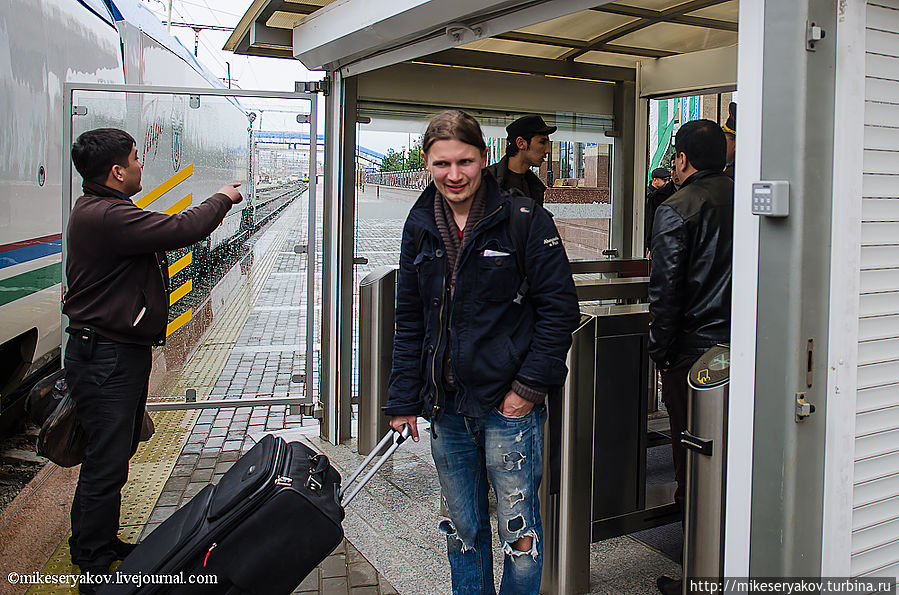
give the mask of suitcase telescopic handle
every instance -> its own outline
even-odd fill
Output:
[[[351,475],[340,489],[337,495],[341,498],[340,505],[345,508],[381,467],[392,455],[397,448],[411,436],[411,427],[407,424],[403,428],[401,433],[393,429],[389,430],[378,444]],[[359,482],[353,485],[356,479],[375,458],[391,440],[393,438],[393,443],[380,457],[375,464]]]

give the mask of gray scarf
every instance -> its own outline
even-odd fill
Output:
[[[459,239],[453,213],[447,201],[438,190],[435,195],[434,212],[437,227],[444,244],[451,273],[450,284],[452,297],[458,270],[459,258],[462,248],[469,239],[472,231],[484,215],[486,198],[486,185],[482,180],[481,184],[473,198],[463,233],[462,241]]]

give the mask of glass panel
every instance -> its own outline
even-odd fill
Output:
[[[183,396],[186,389],[196,387],[199,397],[304,397],[307,344],[307,297],[306,276],[308,251],[294,249],[307,244],[309,148],[309,99],[280,99],[195,95],[173,92],[138,93],[134,92],[78,91],[74,93],[73,139],[85,131],[100,127],[122,128],[134,136],[142,169],[142,190],[132,198],[139,207],[174,215],[203,202],[225,184],[237,181],[245,200],[233,206],[221,224],[206,238],[190,246],[168,253],[171,292],[166,345],[156,350],[150,396]],[[204,348],[202,367],[210,376],[189,388],[174,382],[199,346]],[[80,176],[73,170],[73,200],[80,195]],[[209,345],[227,345],[225,352]]]

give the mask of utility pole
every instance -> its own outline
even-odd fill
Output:
[[[171,0],[169,2],[169,20],[164,22],[170,31],[171,26],[189,28],[193,30],[195,34],[194,55],[198,57],[198,51],[199,33],[203,30],[228,31],[229,32],[233,31],[233,27],[228,27],[213,25],[209,25],[195,24],[183,22],[175,22],[171,21]]]

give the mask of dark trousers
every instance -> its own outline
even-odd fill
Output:
[[[686,449],[680,444],[680,434],[687,429],[687,417],[688,395],[687,378],[690,369],[695,361],[699,358],[700,354],[681,355],[674,359],[672,366],[666,370],[660,372],[662,384],[662,398],[668,412],[672,443],[672,455],[677,486],[675,493],[675,501],[683,514],[686,483]]]
[[[120,343],[99,338],[94,342],[84,340],[77,334],[68,339],[65,359],[66,377],[70,393],[76,404],[76,417],[88,436],[85,459],[82,464],[71,512],[72,537],[70,541],[73,561],[83,568],[107,567],[116,558],[111,546],[117,538],[120,516],[121,490],[127,480],[129,460],[137,449],[147,396],[151,361],[151,347]]]

